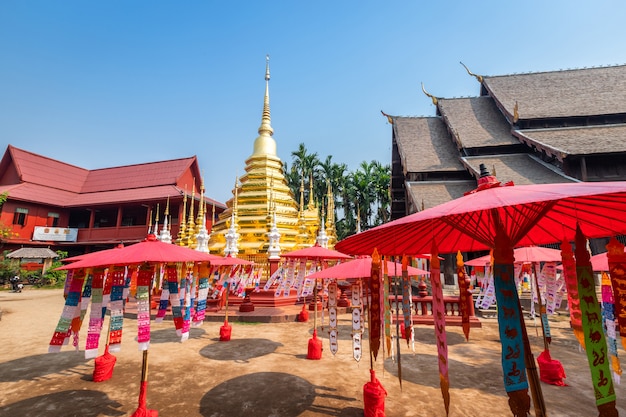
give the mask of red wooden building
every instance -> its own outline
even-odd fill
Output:
[[[0,164],[0,194],[7,193],[7,200],[0,208],[0,228],[10,228],[10,236],[1,237],[1,250],[13,250],[23,247],[47,247],[68,252],[70,256],[112,247],[121,242],[132,243],[142,240],[157,217],[162,225],[166,207],[169,207],[169,221],[173,238],[177,238],[180,221],[184,219],[183,200],[187,195],[187,209],[194,202],[194,213],[198,213],[202,180],[197,158],[193,157],[93,170],[78,167],[8,145]],[[208,209],[207,227],[210,231],[212,206],[215,205],[215,217],[225,209],[224,204],[204,197]]]

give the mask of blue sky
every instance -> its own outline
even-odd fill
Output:
[[[198,156],[209,196],[223,202],[230,198],[235,177],[242,175],[260,124],[264,90],[265,55],[269,53],[271,70],[270,93],[272,124],[280,158],[290,165],[292,152],[302,143],[323,160],[328,154],[354,171],[363,160],[390,163],[391,128],[379,111],[394,115],[434,116],[435,108],[420,90],[422,81],[429,92],[440,97],[476,96],[479,92],[478,82],[467,74],[459,62],[465,63],[475,74],[496,75],[626,63],[626,5],[618,1],[536,1],[514,2],[492,1],[268,1],[28,1],[6,0],[0,2],[0,144],[3,152],[7,144],[90,169],[193,156]]]

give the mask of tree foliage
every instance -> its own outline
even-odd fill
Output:
[[[390,217],[390,165],[384,165],[377,161],[363,161],[355,171],[349,172],[346,164],[334,162],[331,154],[321,161],[316,153],[310,153],[304,143],[300,143],[297,150],[291,153],[292,159],[292,165],[284,164],[284,175],[295,197],[299,201],[301,188],[303,189],[304,201],[309,202],[311,187],[313,191],[313,199],[319,207],[328,207],[327,190],[329,183],[333,192],[337,235],[340,240],[354,233],[359,229],[364,230],[388,221]]]

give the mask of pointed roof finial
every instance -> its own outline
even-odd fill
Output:
[[[381,114],[387,118],[388,122],[388,123],[393,125],[394,122],[392,116],[388,114],[385,113],[385,112],[381,110]]]
[[[466,70],[469,75],[474,77],[482,84],[484,79],[483,76],[472,73],[466,65],[461,62],[460,63]]]
[[[270,78],[269,59],[269,55],[266,55],[266,67],[265,78],[266,84],[262,117],[262,122],[258,130],[259,135],[268,134],[266,135],[273,136],[273,130],[271,126],[271,117],[269,99],[269,84]]]
[[[430,98],[431,98],[432,102],[436,107],[438,103],[438,98],[427,92],[424,87],[424,85],[422,82],[421,86],[423,93]]]
[[[519,113],[518,102],[516,101],[514,106],[513,121],[514,124],[518,122],[519,118]]]

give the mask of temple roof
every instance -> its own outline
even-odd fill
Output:
[[[491,97],[483,96],[484,97],[449,99],[438,99],[438,108],[443,118],[452,129],[454,140],[458,142],[458,147],[471,148],[493,146],[504,146],[520,144],[511,134],[510,126],[502,116],[502,114]]]
[[[409,196],[415,206],[421,210],[422,202],[425,209],[431,208],[457,198],[462,197],[464,193],[472,190],[476,188],[476,181],[427,181],[407,182],[406,187]]]
[[[117,167],[89,170],[73,166],[56,160],[19,149],[9,145],[0,164],[0,177],[4,182],[0,187],[0,193],[8,191],[12,199],[65,207],[131,202],[179,196],[184,193],[177,184],[182,176],[189,172],[200,179],[200,174],[196,157],[185,158]],[[225,207],[222,203],[206,198],[207,203],[221,208]],[[17,178],[4,174],[14,170]]]
[[[471,174],[477,179],[480,175],[480,170],[479,166],[482,162],[492,174],[496,176],[498,180],[504,183],[512,180],[517,185],[559,183],[574,182],[576,180],[557,172],[555,168],[541,161],[537,158],[529,154],[509,154],[507,155],[498,155],[467,157],[462,157],[461,160]]]
[[[516,130],[512,132],[524,142],[531,146],[546,150],[548,154],[553,154],[562,160],[565,155],[585,155],[611,153],[626,152],[626,125],[611,125],[580,127],[545,129]]]
[[[484,76],[483,85],[498,102],[507,114],[509,120],[513,119],[515,103],[518,103],[519,119],[535,119],[586,116],[626,113],[626,65],[605,67],[554,71],[512,75],[492,76]]]
[[[458,158],[458,153],[442,119],[438,117],[394,117],[393,122],[394,135],[403,164],[405,170],[409,172],[463,171],[464,169]]]

